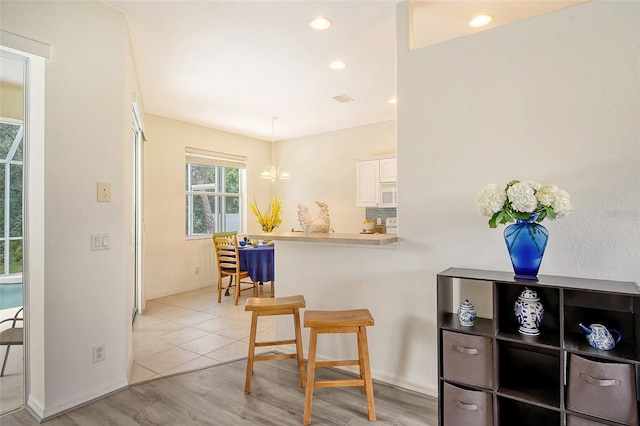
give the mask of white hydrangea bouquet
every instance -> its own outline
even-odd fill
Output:
[[[559,219],[570,213],[572,209],[568,193],[554,185],[547,185],[543,186],[537,182],[512,180],[504,189],[495,184],[488,185],[480,192],[476,204],[478,212],[482,215],[491,217],[488,222],[491,228],[496,228],[498,224],[512,223],[519,219],[530,219],[533,215],[535,222],[542,222],[547,216],[551,219]]]

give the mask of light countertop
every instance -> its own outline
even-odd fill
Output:
[[[316,243],[354,245],[367,246],[383,246],[396,243],[398,242],[398,236],[394,234],[367,234],[333,233],[315,233],[293,232],[275,232],[267,234],[249,234],[248,237],[252,239],[257,239],[279,241],[286,241],[306,243]]]

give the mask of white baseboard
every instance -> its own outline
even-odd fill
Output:
[[[43,422],[48,420],[53,417],[60,415],[70,410],[75,409],[92,402],[95,400],[103,398],[113,393],[124,389],[128,387],[127,379],[125,376],[104,385],[78,395],[72,398],[63,402],[39,409],[39,411],[33,410],[41,417]]]
[[[151,293],[147,293],[145,296],[147,301],[159,298],[173,295],[189,291],[203,289],[203,288],[212,287],[211,281],[206,283],[196,284],[190,286],[177,288],[168,289],[163,291]]]
[[[30,395],[29,395],[27,399],[26,408],[29,413],[36,418],[37,422],[41,424],[44,413],[44,408],[42,404],[37,399]]]

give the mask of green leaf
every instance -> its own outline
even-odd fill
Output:
[[[545,211],[548,216],[553,219],[557,218],[557,214],[551,206],[545,206]]]
[[[531,213],[526,213],[515,211],[513,211],[513,217],[516,219],[521,219],[525,220],[529,218],[531,215]]]
[[[490,228],[496,228],[497,226],[497,218],[502,215],[502,211],[501,211],[494,213],[492,217],[490,219],[488,223],[489,223]]]

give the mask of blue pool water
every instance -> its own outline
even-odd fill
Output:
[[[12,308],[24,305],[23,304],[22,294],[22,283],[13,283],[9,284],[0,284],[0,310]]]

